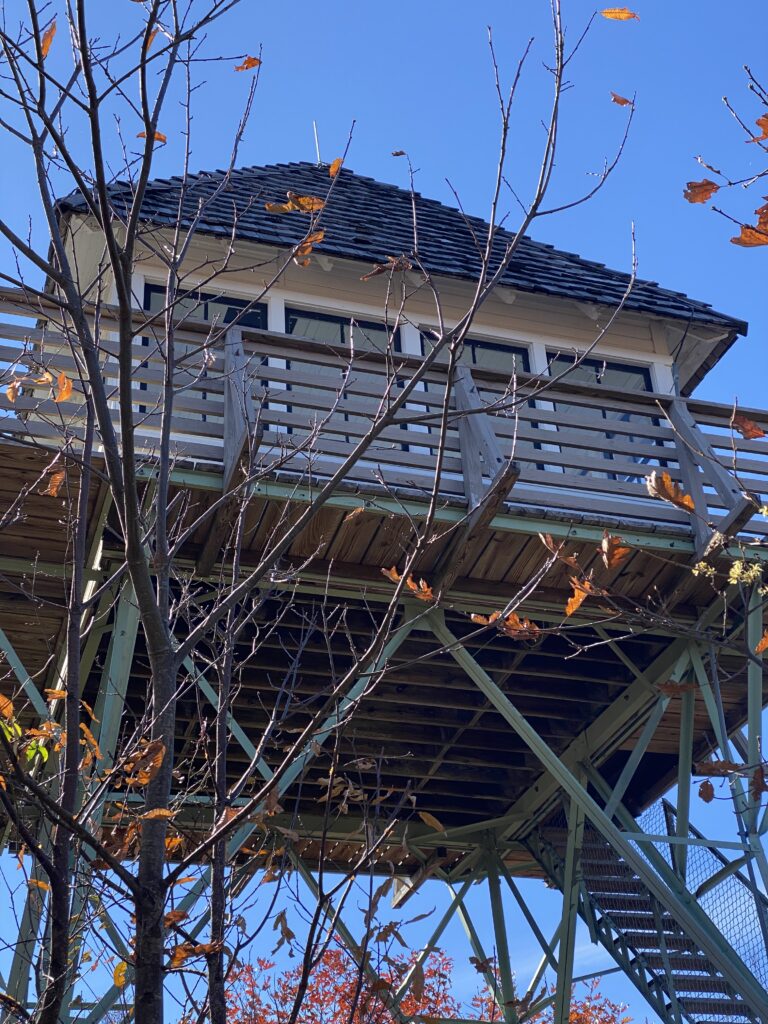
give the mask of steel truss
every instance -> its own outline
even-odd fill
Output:
[[[540,762],[544,778],[501,819],[408,840],[425,869],[421,876],[443,881],[450,901],[413,967],[395,991],[382,983],[365,957],[362,964],[398,1024],[411,1021],[401,1005],[414,979],[454,917],[460,921],[505,1024],[520,1024],[551,1004],[556,1024],[567,1022],[575,973],[575,933],[579,917],[664,1022],[698,1024],[718,1020],[768,1024],[768,901],[764,895],[768,873],[763,837],[768,830],[768,813],[761,816],[759,796],[736,777],[731,783],[736,839],[708,840],[689,823],[694,704],[702,700],[722,759],[742,758],[745,766],[759,764],[763,675],[760,659],[754,658],[747,669],[748,719],[745,732],[728,735],[713,653],[694,642],[676,639],[648,669],[633,665],[611,634],[602,634],[636,677],[622,700],[557,756],[447,625],[442,611],[409,610],[379,657],[366,666],[306,748],[280,780],[278,797],[297,782],[322,746],[341,727],[358,700],[414,629],[431,633]],[[672,698],[656,686],[671,679],[682,683],[678,806],[662,802],[636,821],[622,800]],[[138,616],[129,585],[119,592],[99,698],[99,740],[106,760],[113,758],[138,628]],[[46,916],[44,891],[33,891],[25,904],[6,992],[23,1006],[30,1005],[29,986],[42,952]],[[563,893],[562,917],[552,938],[545,937],[504,859],[512,847],[527,850],[534,865]],[[514,971],[519,939],[511,941],[504,891],[518,907],[543,955],[524,991]],[[611,787],[600,773],[608,730],[612,738],[640,733],[617,781]],[[190,914],[190,938],[206,932],[206,873],[176,906]],[[47,717],[49,711],[3,632],[0,647],[36,712]],[[470,884],[480,881],[488,887],[492,937],[472,920],[465,901]],[[124,990],[113,985],[94,1006],[69,1010],[67,1019],[96,1024],[124,995]],[[332,917],[336,936],[359,959],[362,943],[339,912]],[[436,846],[448,846],[465,854],[452,869],[427,868]],[[761,629],[759,600],[752,598],[745,624],[746,640],[753,651]],[[189,658],[185,668],[206,699],[216,706],[216,689]],[[313,868],[292,848],[290,860],[309,890],[319,892]],[[130,959],[118,927],[103,907],[98,912],[119,954]],[[257,751],[241,726],[231,718],[232,736],[252,758]],[[232,858],[257,827],[246,823],[229,841]],[[81,874],[73,892],[73,910],[79,914],[89,896]],[[85,644],[84,671],[89,671],[96,647],[93,632]],[[232,867],[231,891],[248,883],[249,873]],[[71,975],[76,979],[83,935],[76,941]],[[92,821],[100,821],[107,795],[90,808]],[[256,769],[266,780],[272,776],[267,762],[256,760]],[[717,613],[704,612],[699,625],[706,626]]]

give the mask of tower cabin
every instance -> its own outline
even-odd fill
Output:
[[[241,560],[244,571],[257,564],[276,528],[323,496],[323,506],[271,569],[270,590],[253,631],[277,622],[266,637],[246,631],[239,642],[230,779],[254,769],[254,748],[272,719],[260,765],[270,772],[347,667],[387,607],[421,523],[431,524],[381,657],[361,674],[287,778],[274,820],[302,871],[345,869],[357,856],[373,793],[380,812],[401,804],[408,819],[377,852],[377,871],[396,873],[398,905],[429,880],[489,880],[502,982],[507,984],[497,890],[522,877],[542,879],[565,894],[559,950],[548,952],[562,990],[572,976],[574,920],[581,918],[664,1021],[768,1021],[765,881],[759,792],[745,779],[722,791],[737,800],[733,844],[721,849],[688,820],[695,766],[715,757],[756,767],[766,677],[754,648],[763,630],[760,599],[722,581],[741,544],[747,558],[764,559],[768,522],[758,511],[768,490],[768,441],[734,430],[732,406],[697,399],[694,391],[747,326],[699,301],[525,237],[459,344],[432,355],[441,330],[461,326],[475,295],[487,225],[446,205],[343,169],[332,182],[325,167],[296,163],[196,175],[151,182],[142,211],[144,243],[134,273],[136,456],[151,477],[164,365],[155,339],[163,330],[168,278],[162,247],[176,227],[200,218],[178,287],[188,291],[188,311],[176,324],[178,388],[174,403],[172,492],[183,515],[201,519],[180,552],[185,587],[201,585],[221,572],[232,522],[223,494],[251,472]],[[0,622],[11,668],[3,693],[23,692],[33,719],[62,643],[58,598],[67,551],[56,502],[33,491],[3,533]],[[89,643],[82,692],[103,712],[110,665],[124,666],[122,726],[142,717],[148,661],[142,630],[119,600]],[[3,490],[8,506],[51,456],[28,441],[54,446],[59,429],[34,393],[2,403]],[[105,338],[115,294],[82,199],[63,199],[58,210],[82,283],[100,303]],[[5,325],[4,359],[17,359],[20,338],[35,339],[27,355],[65,370],[74,366],[37,301],[26,309],[38,326]],[[104,581],[121,561],[120,527],[101,487],[91,498],[92,578]],[[201,687],[180,697],[176,758],[193,774],[200,756],[199,722],[213,715],[216,694],[201,676]],[[397,414],[324,493],[379,416],[426,360],[430,367]],[[322,211],[269,212],[289,196],[327,196]],[[211,816],[202,792],[180,811],[188,831]],[[16,319],[25,312],[18,295],[4,294],[4,312]],[[116,185],[111,198],[118,212],[130,202],[130,188]],[[490,271],[514,236],[499,229]],[[322,617],[329,604],[343,606],[344,627]],[[328,789],[330,757],[348,789]],[[695,567],[704,561],[721,577],[721,592]],[[274,710],[290,674],[292,690],[283,713]],[[739,411],[768,431],[768,412]],[[61,412],[78,423],[77,390]],[[319,234],[290,259],[311,225]],[[614,560],[603,555],[612,542],[627,550]],[[663,797],[678,782],[677,807]]]

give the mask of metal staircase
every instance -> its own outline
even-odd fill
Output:
[[[712,947],[704,949],[690,937],[670,909],[646,886],[645,871],[630,867],[590,823],[585,823],[578,873],[578,910],[595,942],[600,942],[648,1001],[660,1018],[670,1024],[748,1024],[767,1024],[768,1012],[768,952],[764,938],[766,898],[741,871],[730,869],[728,860],[710,846],[692,845],[687,848],[686,888],[697,913],[706,915],[712,944],[716,945],[721,965],[725,949],[734,969],[720,970],[713,964]],[[564,891],[567,827],[565,813],[561,810],[528,836],[525,844],[555,886]],[[674,834],[674,808],[664,801],[647,810],[642,823],[649,834]],[[671,843],[636,843],[649,868],[658,878],[659,855],[672,871]],[[767,994],[761,1003],[754,993],[761,989]],[[691,828],[692,839],[703,840],[701,834]]]

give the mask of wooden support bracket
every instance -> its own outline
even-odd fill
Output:
[[[468,557],[471,540],[484,530],[493,519],[520,475],[520,465],[503,455],[489,417],[484,413],[476,413],[460,418],[458,426],[460,439],[462,468],[468,507],[467,518],[456,527],[432,574],[432,590],[447,590],[460,575]],[[457,369],[454,390],[457,411],[477,410],[482,403],[468,367],[461,366]],[[483,463],[492,478],[487,490],[483,483]]]
[[[225,379],[224,386],[224,437],[222,493],[225,499],[212,517],[208,534],[196,564],[197,575],[204,577],[210,574],[237,516],[240,498],[235,492],[238,485],[247,476],[248,470],[243,464],[243,458],[247,453],[252,440],[257,447],[261,437],[251,437],[256,421],[250,381],[246,374],[247,362],[242,339],[242,331],[238,328],[230,328],[225,335],[224,360]]]

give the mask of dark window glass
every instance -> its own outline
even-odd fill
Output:
[[[515,373],[530,373],[529,353],[524,347],[509,345],[499,341],[491,341],[469,337],[465,341],[465,351],[469,354],[471,365],[482,369],[486,369],[505,373],[511,376]]]
[[[360,320],[356,318],[292,308],[286,308],[286,333],[318,342],[349,346],[352,339],[356,348],[385,352],[390,339],[390,332],[386,325],[372,321]],[[395,344],[397,348],[398,332],[395,332]]]
[[[240,315],[238,326],[255,329],[267,329],[267,307],[264,303],[250,304],[243,299],[200,292],[191,292],[176,301],[177,318],[187,315],[191,320],[214,324],[230,324]],[[148,313],[160,313],[166,306],[166,288],[159,285],[145,284],[144,307]],[[142,337],[141,343],[145,348],[150,346],[150,337]],[[140,404],[139,413],[147,413],[147,407]],[[147,390],[146,383],[139,382],[139,390]],[[204,401],[207,397],[207,392],[201,391],[201,397]],[[202,420],[206,421],[206,415],[202,413]]]
[[[651,368],[592,358],[583,359],[577,364],[572,356],[557,354],[549,358],[549,371],[551,376],[559,376],[565,373],[564,382],[599,385],[629,393],[652,391]],[[572,410],[574,415],[574,426],[578,426],[578,419],[599,419],[605,421],[635,422],[647,425],[658,425],[658,419],[635,415],[615,409],[601,409],[598,402],[594,406],[574,405],[560,401],[554,406],[558,412],[568,412]],[[607,460],[618,458],[624,461],[659,465],[664,463],[646,456],[614,455],[608,444],[601,456]],[[636,483],[641,481],[641,477],[603,473],[581,470],[579,474]],[[627,434],[618,435],[623,441],[645,443],[650,443],[641,433],[637,438]],[[603,435],[607,443],[614,440],[617,435],[608,431]],[[562,425],[557,431],[563,431]]]

